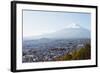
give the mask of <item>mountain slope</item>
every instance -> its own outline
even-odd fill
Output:
[[[90,31],[82,27],[77,24],[72,24],[74,25],[69,26],[71,27],[65,28],[55,32],[42,35],[33,37],[30,38],[34,39],[39,39],[43,38],[54,39],[77,39],[86,38],[90,38]]]

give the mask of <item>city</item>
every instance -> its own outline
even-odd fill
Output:
[[[44,39],[47,41],[43,42],[44,40],[43,38],[40,43],[39,41],[37,44],[35,43],[36,46],[34,46],[34,42],[37,42],[35,41],[31,41],[31,42],[30,44],[28,40],[26,45],[25,42],[27,41],[24,42],[23,49],[23,54],[22,61],[23,63],[30,62],[38,62],[53,61],[57,61],[56,57],[57,58],[61,56],[63,56],[67,54],[70,54],[74,51],[76,51],[80,49],[80,48],[84,48],[85,44],[89,43],[90,45],[90,39],[77,39],[69,40],[71,39],[67,40],[63,39],[59,40],[51,40],[49,41],[49,39]],[[48,40],[49,42],[47,42]]]

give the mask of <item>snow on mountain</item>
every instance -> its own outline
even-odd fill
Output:
[[[45,38],[52,39],[77,39],[86,38],[90,38],[90,31],[89,30],[84,28],[77,24],[72,24],[70,25],[65,28],[55,32],[42,35],[34,37],[32,37],[30,38],[37,39]]]

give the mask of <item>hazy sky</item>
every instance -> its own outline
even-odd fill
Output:
[[[67,26],[71,26],[73,24],[77,24],[84,28],[88,29],[89,31],[91,27],[91,14],[87,13],[79,13],[63,12],[57,12],[41,11],[33,11],[23,10],[23,37],[37,36],[42,34],[55,32],[55,31],[63,29],[69,27]]]

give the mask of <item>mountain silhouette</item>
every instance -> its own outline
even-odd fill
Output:
[[[90,31],[89,30],[84,28],[77,24],[73,24],[65,28],[55,32],[42,35],[33,37],[30,38],[36,39],[40,39],[44,38],[47,39],[45,38],[50,39],[77,39],[90,38]]]

